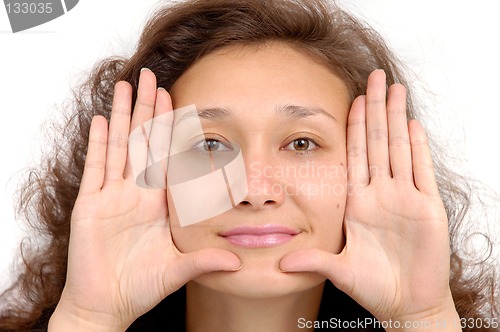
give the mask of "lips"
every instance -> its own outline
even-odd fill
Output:
[[[288,242],[301,232],[282,225],[278,225],[268,224],[270,225],[256,226],[245,226],[237,227],[227,231],[219,233],[219,235],[227,240],[231,243],[237,246],[251,248],[273,247]]]

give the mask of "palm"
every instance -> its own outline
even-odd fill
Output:
[[[114,183],[97,194],[79,197],[73,213],[70,255],[76,257],[85,257],[91,261],[92,265],[82,264],[76,259],[69,258],[70,263],[76,262],[75,268],[70,266],[68,279],[83,289],[89,289],[103,287],[102,292],[113,292],[116,298],[109,298],[109,309],[116,312],[131,311],[137,316],[148,310],[154,302],[158,302],[173,290],[165,287],[164,265],[174,256],[169,227],[166,220],[167,212],[165,192],[161,190],[148,190],[139,188],[132,182],[124,180],[118,183]],[[92,308],[94,293],[86,292],[90,295],[88,308]],[[117,299],[129,308],[117,308],[117,303],[113,303]],[[79,304],[85,308],[85,298],[79,296]]]
[[[168,214],[166,193],[165,189],[147,189],[137,186],[133,166],[146,166],[147,151],[133,151],[143,157],[132,161],[127,142],[130,131],[157,116],[172,110],[170,98],[166,90],[157,90],[155,76],[150,70],[141,72],[138,93],[138,101],[131,121],[131,103],[132,89],[128,83],[120,82],[116,85],[111,118],[109,126],[103,117],[95,117],[91,126],[87,156],[79,193],[72,215],[68,259],[68,269],[66,283],[56,312],[84,318],[90,325],[116,328],[122,330],[164,298],[190,280],[200,275],[214,271],[236,271],[242,262],[232,253],[219,249],[208,248],[192,253],[180,253],[173,243],[168,222]],[[158,131],[157,135],[170,136],[169,132]],[[155,127],[153,122],[152,136]]]
[[[336,255],[319,250],[303,250],[287,255],[282,259],[280,267],[286,271],[315,271],[328,277],[331,281],[379,319],[384,320],[405,317],[417,317],[421,314],[443,308],[450,303],[451,295],[449,288],[449,246],[447,217],[436,184],[432,162],[424,130],[417,121],[406,122],[406,92],[400,84],[392,86],[386,99],[386,89],[385,74],[376,70],[369,78],[367,96],[358,97],[354,102],[350,111],[347,133],[348,185],[349,191],[347,199],[344,221],[346,244],[342,252]]]
[[[346,206],[345,221],[347,244],[342,256],[351,267],[352,279],[345,287],[351,288],[351,296],[357,299],[360,304],[367,308],[377,308],[371,312],[383,320],[403,314],[390,308],[403,308],[416,312],[422,310],[417,305],[428,299],[433,299],[436,295],[445,296],[447,288],[447,279],[449,264],[446,215],[439,199],[423,195],[410,183],[391,180],[373,183],[363,192],[350,198]],[[418,290],[413,292],[417,285]]]

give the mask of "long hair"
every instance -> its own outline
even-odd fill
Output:
[[[322,62],[346,83],[352,100],[358,95],[366,93],[368,75],[375,69],[384,69],[387,75],[387,84],[402,83],[408,88],[407,110],[409,118],[418,118],[419,114],[403,67],[380,36],[370,27],[328,0],[191,0],[176,2],[160,8],[152,16],[146,25],[134,53],[128,58],[111,57],[98,62],[83,85],[74,90],[73,103],[49,154],[44,155],[42,164],[31,170],[19,194],[18,212],[36,230],[33,239],[23,241],[21,248],[21,264],[18,279],[0,297],[4,306],[0,318],[0,330],[12,330],[45,329],[49,318],[58,303],[65,282],[71,213],[77,196],[87,150],[88,134],[92,117],[98,114],[110,118],[114,84],[121,80],[129,81],[133,88],[133,103],[135,102],[140,68],[147,67],[157,75],[157,85],[169,90],[175,81],[197,60],[215,50],[230,45],[258,45],[271,41],[281,41]],[[451,245],[451,271],[450,284],[457,311],[462,318],[478,318],[496,315],[495,298],[496,289],[494,271],[484,262],[481,270],[474,274],[466,273],[470,257],[460,257],[460,238],[469,225],[468,212],[471,202],[468,187],[464,179],[449,171],[441,161],[436,159],[436,176],[449,221]],[[495,331],[495,329],[475,328],[474,331]],[[435,145],[433,150],[442,153]]]

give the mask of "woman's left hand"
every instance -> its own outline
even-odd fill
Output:
[[[347,134],[348,184],[349,189],[344,220],[346,243],[342,253],[335,254],[318,249],[304,249],[287,254],[280,262],[280,269],[287,272],[316,272],[330,279],[335,286],[351,297],[381,321],[415,322],[424,321],[431,323],[446,320],[449,332],[458,318],[449,286],[450,264],[450,252],[447,216],[436,183],[431,155],[423,127],[415,119],[408,122],[406,112],[406,90],[401,84],[395,84],[386,92],[386,78],[383,70],[376,70],[369,76],[366,96],[360,96],[353,103],[349,116]],[[430,330],[436,330],[435,324]]]

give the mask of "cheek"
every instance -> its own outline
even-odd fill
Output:
[[[285,187],[289,196],[297,196],[304,200],[313,202],[311,204],[322,202],[330,206],[336,202],[341,205],[345,204],[347,193],[347,170],[342,162],[338,163],[323,163],[325,164],[310,163],[305,167],[296,171],[293,177],[288,178]]]
[[[173,241],[176,247],[180,252],[185,253],[191,252],[199,249],[203,247],[204,240],[206,237],[206,227],[204,223],[185,226],[186,227],[181,227],[173,201],[169,191],[167,189],[167,200],[168,204],[169,220],[172,236]]]
[[[317,165],[317,167],[312,167],[306,176],[298,177],[293,180],[293,184],[294,191],[291,196],[295,203],[306,217],[310,231],[316,242],[316,246],[322,249],[337,253],[342,250],[344,243],[343,223],[347,194],[347,170],[342,162],[338,162],[334,164],[330,163]]]

